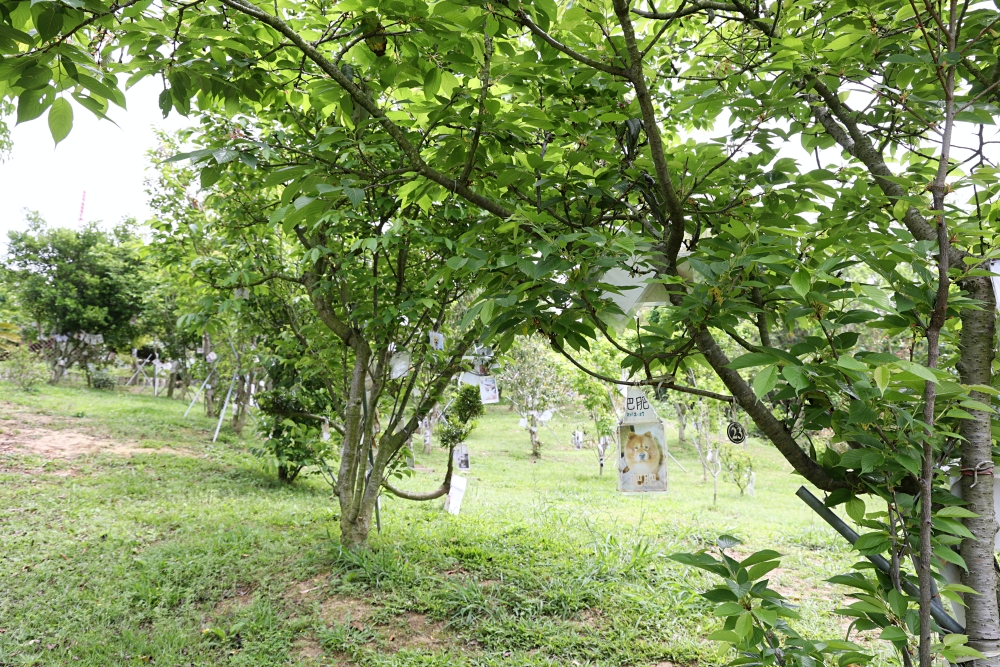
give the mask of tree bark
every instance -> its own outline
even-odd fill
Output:
[[[685,443],[686,413],[685,406],[680,402],[675,402],[675,408],[677,417],[678,431],[678,443]]]
[[[535,414],[529,414],[529,430],[531,441],[531,455],[535,458],[540,458],[541,454],[540,447],[540,442],[538,436],[538,421]]]
[[[963,498],[978,517],[965,520],[965,525],[976,539],[964,539],[959,550],[969,569],[963,583],[982,594],[965,596],[966,610],[966,632],[969,637],[969,645],[987,655],[987,659],[974,662],[975,667],[997,667],[1000,663],[1000,615],[996,595],[997,583],[994,548],[997,525],[993,496],[992,451],[990,414],[982,411],[968,409],[975,419],[962,421],[960,432],[965,441],[961,454],[961,463],[964,473],[961,479]],[[966,308],[961,312],[960,359],[958,366],[963,384],[990,385],[995,331],[995,303],[989,278],[973,278],[962,284],[971,297],[982,302],[982,310]],[[989,404],[990,397],[979,392],[971,392],[971,398]],[[977,477],[971,472],[978,469],[984,473]]]

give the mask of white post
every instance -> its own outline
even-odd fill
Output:
[[[220,411],[220,416],[213,437],[212,442],[215,442],[219,433],[224,419],[226,415],[226,411],[236,380],[236,373],[235,371],[223,405]]]

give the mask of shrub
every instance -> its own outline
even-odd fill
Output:
[[[48,374],[36,354],[31,351],[26,344],[10,350],[2,363],[6,379],[25,391],[31,391],[35,386],[47,380]]]
[[[749,453],[742,449],[726,443],[721,449],[719,456],[720,461],[727,472],[728,479],[738,486],[742,495],[751,483],[753,474],[753,463]]]
[[[117,385],[117,381],[116,377],[107,372],[102,370],[94,373],[91,377],[91,386],[96,389],[103,390],[114,390]]]
[[[438,436],[443,447],[451,449],[464,442],[476,425],[475,418],[484,414],[484,408],[482,403],[478,386],[472,385],[463,385],[456,394],[443,420],[438,428]]]

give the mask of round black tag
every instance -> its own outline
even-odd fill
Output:
[[[727,430],[728,439],[735,444],[743,444],[747,438],[746,430],[737,422],[734,421],[729,423]]]

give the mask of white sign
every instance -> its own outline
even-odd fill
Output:
[[[658,422],[659,418],[646,396],[645,393],[641,387],[631,386],[627,389],[625,400],[624,413],[620,423],[624,425],[648,422]]]
[[[461,373],[459,380],[459,384],[468,384],[478,386],[482,378],[482,376],[472,372],[466,371]]]
[[[390,378],[394,380],[402,377],[408,374],[410,370],[411,354],[407,351],[403,351],[392,355],[390,359]]]
[[[619,431],[620,447],[618,470],[619,474],[618,490],[624,492],[667,492],[666,443],[663,425],[658,421],[635,425],[622,424]]]
[[[433,331],[429,333],[429,342],[431,349],[436,350],[444,350],[445,337],[442,333]]]
[[[444,510],[454,515],[458,515],[460,510],[462,501],[467,485],[467,480],[463,477],[453,475],[450,489],[445,501]]]
[[[206,355],[206,360],[209,364],[210,363],[214,362],[217,358],[217,354],[214,352],[209,352],[207,356]]]
[[[631,386],[626,393],[624,411],[619,425],[618,490],[624,492],[667,492],[667,477],[666,462],[667,454],[664,427],[641,387]]]
[[[456,446],[454,453],[454,458],[457,470],[464,472],[468,472],[470,469],[470,459],[468,447],[465,443],[463,443]]]
[[[992,260],[989,264],[989,271],[997,275],[991,276],[991,280],[993,288],[997,309],[1000,310],[1000,260]]]
[[[494,404],[500,402],[498,387],[495,378],[491,376],[480,377],[480,396],[482,404]]]

